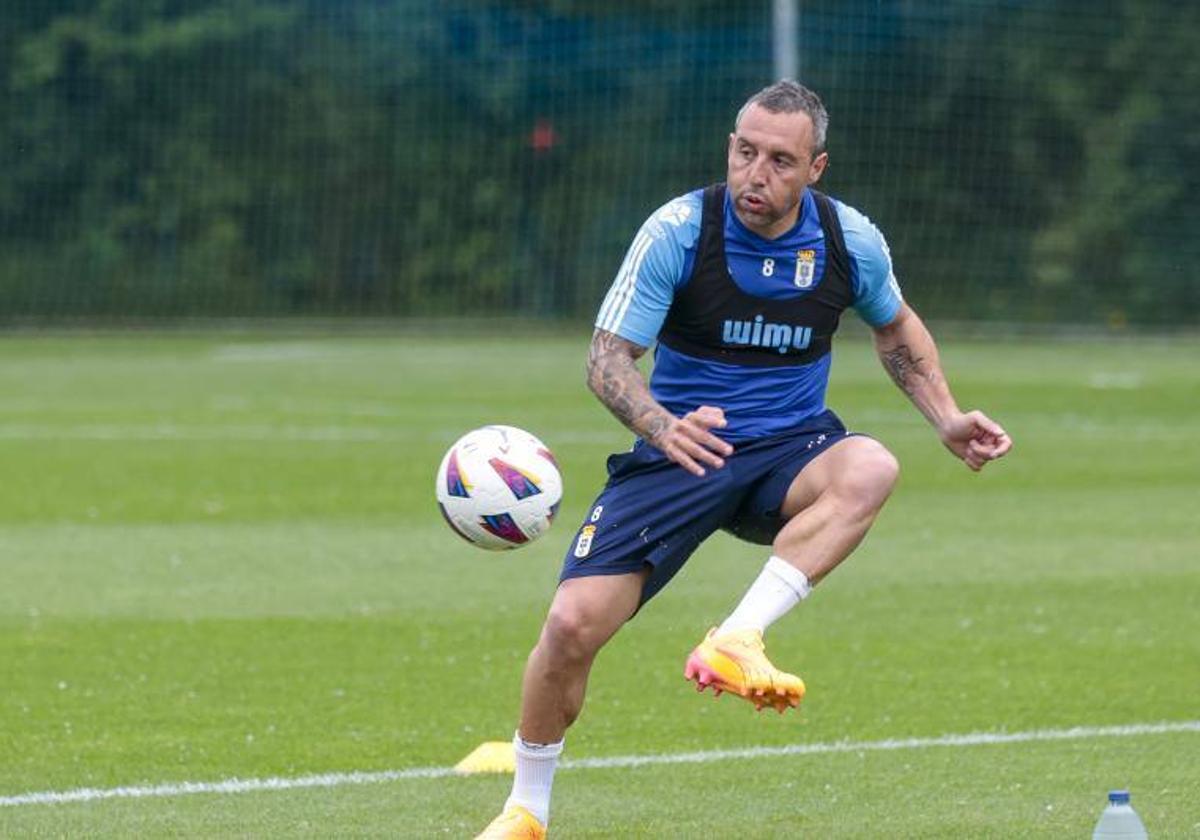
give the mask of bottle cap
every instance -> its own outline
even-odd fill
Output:
[[[1130,794],[1128,790],[1111,790],[1108,795],[1108,799],[1111,804],[1129,804],[1130,800]]]

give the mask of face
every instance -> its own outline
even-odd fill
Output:
[[[771,113],[756,104],[745,111],[729,139],[727,185],[737,216],[749,229],[766,238],[776,238],[789,230],[795,223],[804,189],[818,181],[829,159],[824,152],[814,156],[814,128],[811,118],[805,113]]]

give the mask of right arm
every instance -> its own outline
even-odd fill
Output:
[[[588,356],[587,379],[589,388],[619,421],[636,434],[663,452],[671,460],[698,476],[705,475],[704,464],[719,469],[724,463],[722,456],[732,454],[732,447],[708,430],[726,425],[722,409],[705,405],[681,418],[675,417],[653,398],[645,380],[635,363],[645,352],[646,348],[599,327],[594,333]]]

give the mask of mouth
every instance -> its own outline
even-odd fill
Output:
[[[752,193],[743,193],[738,200],[742,207],[747,210],[754,213],[762,213],[767,207],[767,203],[762,197]]]

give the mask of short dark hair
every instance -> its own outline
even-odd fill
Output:
[[[791,79],[784,79],[762,89],[749,98],[738,112],[735,122],[735,128],[748,108],[756,104],[771,113],[793,113],[802,112],[808,115],[812,121],[814,130],[814,156],[824,151],[829,120],[828,114],[819,96],[808,88]]]

